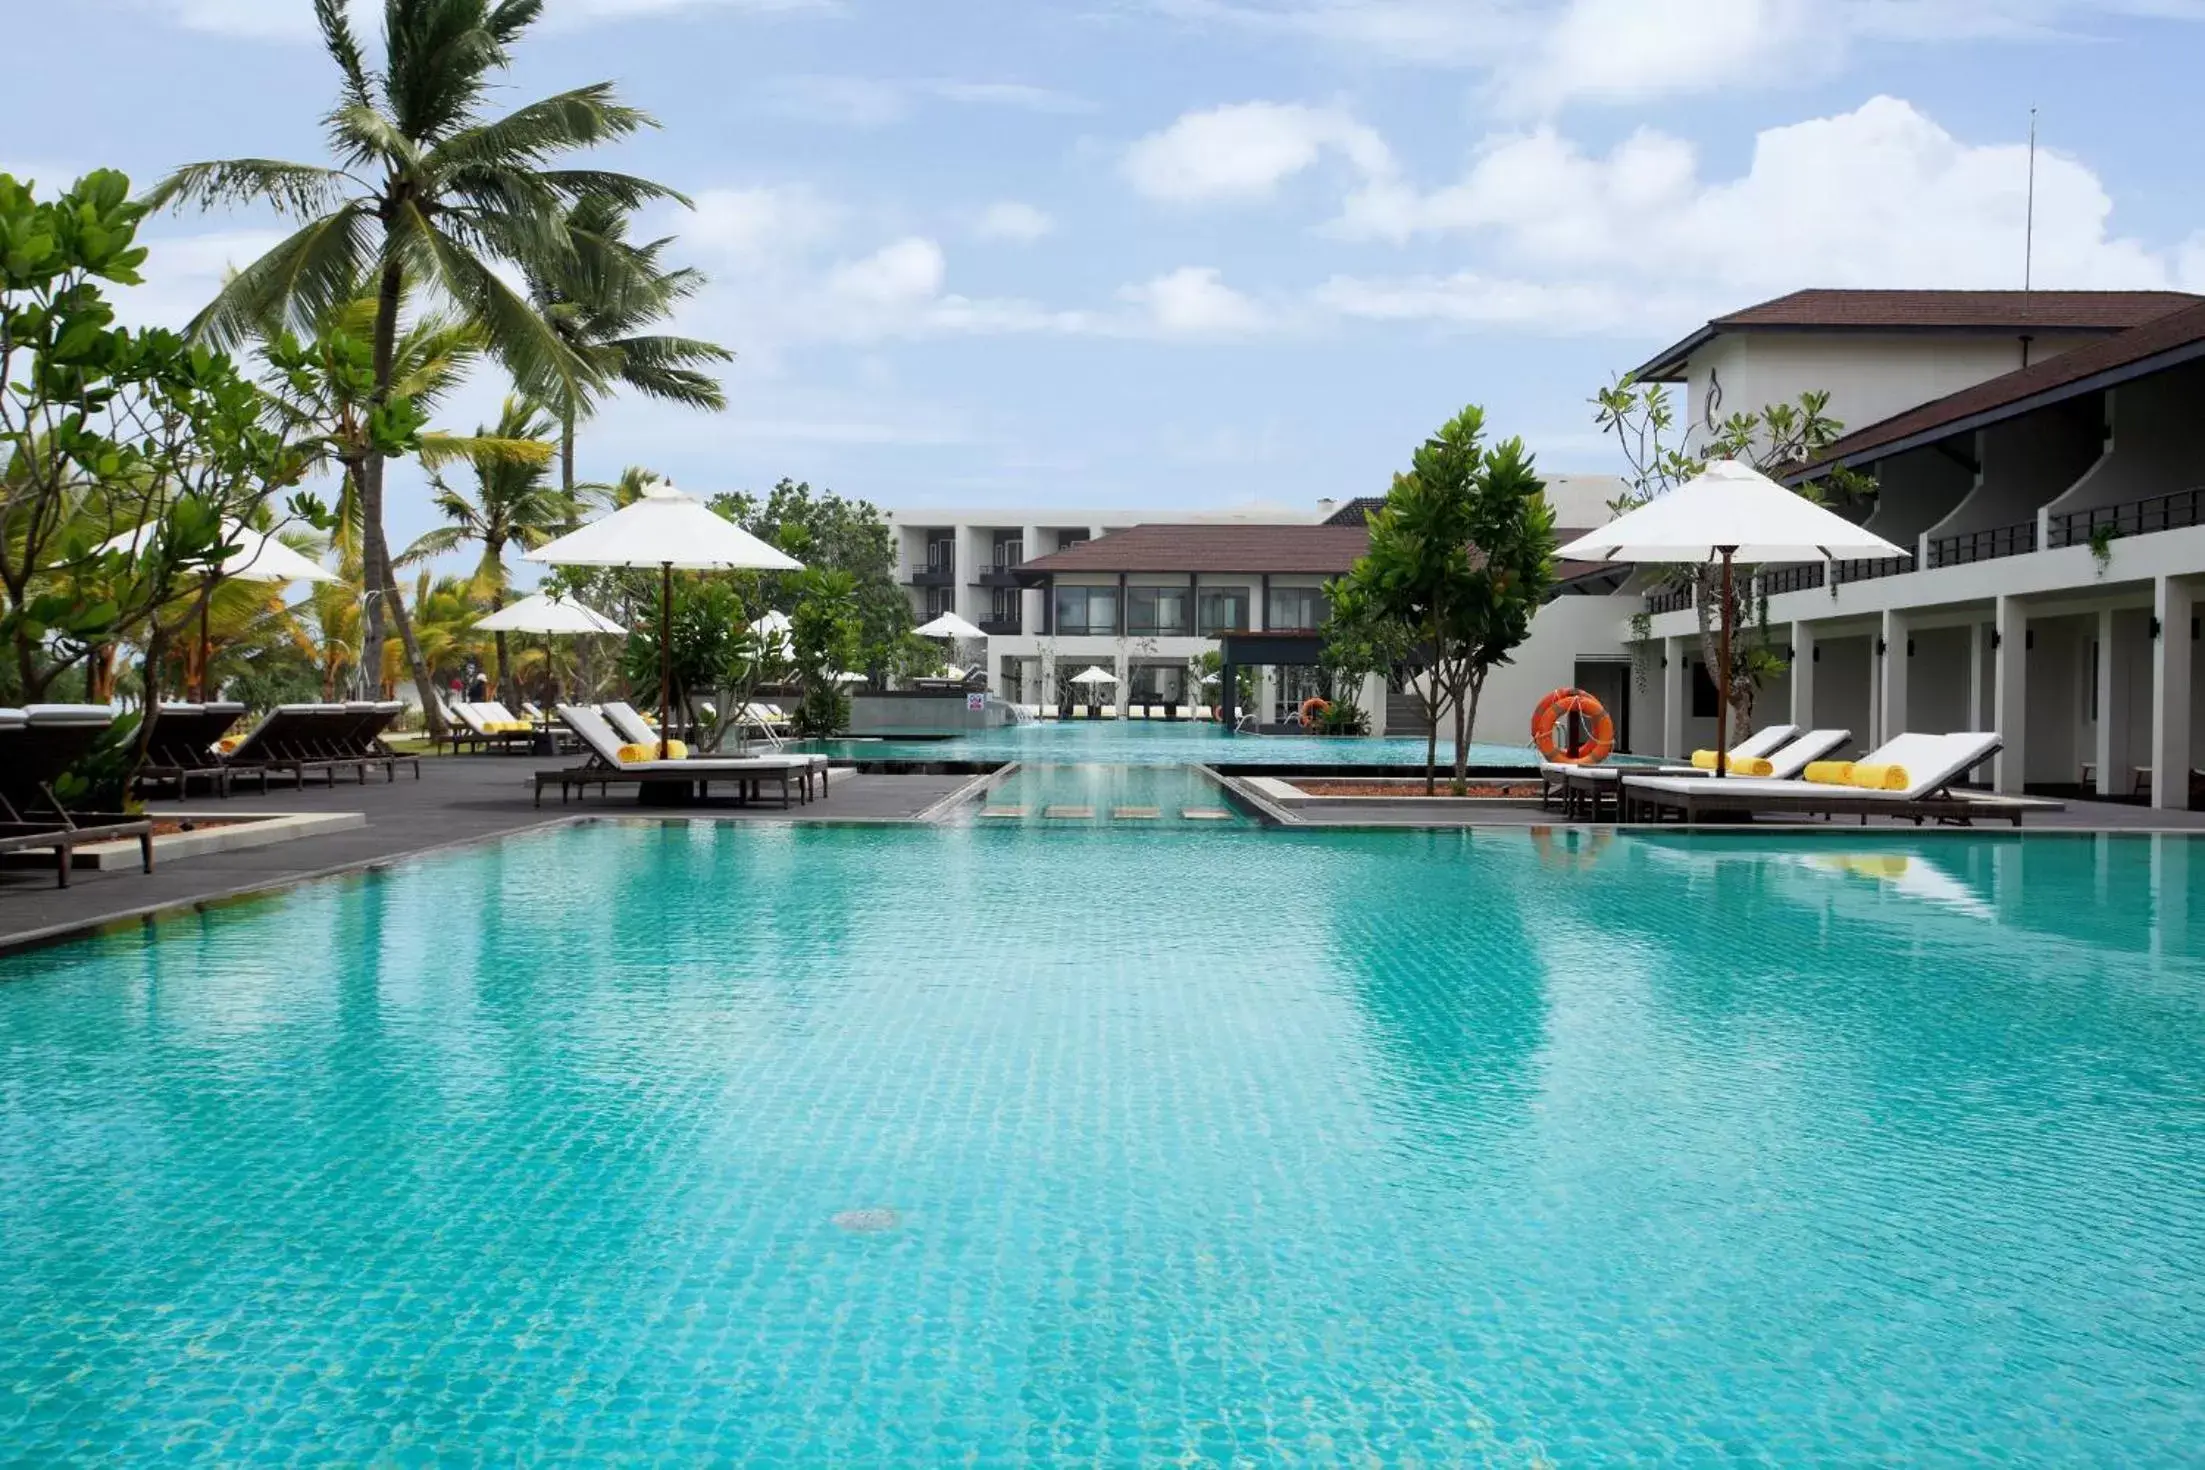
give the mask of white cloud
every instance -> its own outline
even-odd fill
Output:
[[[804,120],[863,128],[883,127],[905,120],[928,100],[964,106],[996,107],[1034,112],[1067,114],[1093,110],[1091,103],[1068,93],[1022,83],[965,81],[948,79],[893,79],[858,76],[813,74],[781,78],[768,85],[765,102],[772,111]]]
[[[184,328],[216,295],[230,273],[251,264],[287,236],[280,230],[237,229],[181,235],[141,234],[139,242],[149,250],[142,287],[106,287],[107,298],[115,305],[119,319],[128,325]]]
[[[1176,337],[1217,337],[1244,336],[1259,332],[1271,325],[1267,312],[1255,300],[1225,285],[1217,268],[1188,266],[1146,282],[1121,288],[1119,298],[1142,309],[1148,322],[1158,334]]]
[[[939,293],[946,275],[946,259],[939,245],[930,239],[909,237],[894,242],[867,256],[838,266],[827,279],[827,289],[832,296],[865,307],[893,308],[930,299]]]
[[[841,227],[842,211],[810,186],[799,184],[710,189],[694,197],[695,210],[678,223],[684,244],[718,252],[746,270],[768,260],[800,256],[832,239]]]
[[[1804,286],[1995,288],[2020,286],[2028,174],[2024,143],[1964,143],[1905,101],[1879,96],[1853,111],[1760,133],[1747,172],[1730,179],[1705,179],[1691,144],[1643,130],[1600,155],[1547,128],[1496,137],[1481,147],[1461,180],[1428,193],[1385,179],[1353,192],[1331,230],[1352,238],[1461,237],[1480,253],[1481,264],[1461,274],[1393,280],[1342,278],[1327,285],[1324,304],[1345,314],[1385,318],[1423,315],[1451,321],[1546,321],[1563,330],[1640,323],[1651,299],[1669,323]],[[2112,232],[2112,201],[2097,176],[2077,158],[2046,150],[2038,157],[2034,280],[2042,287],[2129,288],[2205,285],[2205,239],[2183,251],[2158,250]]]
[[[1268,196],[1281,182],[1311,167],[1329,153],[1337,154],[1366,175],[1390,172],[1392,159],[1381,136],[1339,109],[1256,101],[1184,114],[1168,127],[1136,142],[1125,155],[1124,171],[1136,190],[1151,198],[1175,202],[1250,199]]]
[[[1048,213],[1032,205],[1017,201],[999,201],[987,207],[974,223],[974,234],[981,239],[1007,241],[1017,243],[1032,243],[1052,233],[1056,223]]]

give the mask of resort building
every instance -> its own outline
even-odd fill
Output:
[[[993,691],[1015,703],[1051,708],[1091,699],[1070,681],[1096,666],[1117,677],[1100,701],[1116,707],[1211,705],[1220,691],[1195,688],[1195,661],[1208,652],[1259,671],[1257,705],[1245,712],[1259,725],[1286,724],[1318,685],[1317,656],[1327,615],[1324,583],[1347,572],[1368,546],[1365,515],[1377,498],[1321,502],[1310,512],[1258,505],[1203,517],[1181,512],[925,511],[891,513],[917,618],[955,612],[987,633],[986,670]],[[1564,568],[1571,597],[1578,614],[1543,612],[1528,656],[1495,677],[1494,686],[1537,683],[1557,660],[1568,683],[1574,656],[1587,655],[1587,677],[1624,694],[1629,657],[1609,595],[1622,581],[1604,568]],[[1547,484],[1559,525],[1575,532],[1599,525],[1626,487],[1612,475],[1554,475]],[[1374,678],[1358,696],[1378,732],[1403,726],[1413,705]],[[1532,702],[1555,685],[1552,678],[1527,695]]]
[[[1879,491],[1866,526],[1908,551],[1894,560],[1762,569],[1756,593],[1791,671],[1763,692],[1761,714],[1804,726],[1849,728],[1862,748],[1902,731],[1997,730],[2005,742],[1991,778],[2001,793],[2048,788],[2190,806],[2200,708],[2198,587],[2205,578],[2205,446],[2195,405],[2205,400],[2205,299],[2166,293],[1829,292],[1806,292],[1716,321],[1645,364],[1642,376],[1685,383],[1690,421],[1701,434],[1728,414],[1826,389],[1847,436],[1790,478],[1804,484],[1843,466],[1874,477]],[[1656,593],[1637,650],[1650,687],[1627,748],[1680,755],[1713,739],[1714,692],[1699,665],[1697,616],[1683,596]]]

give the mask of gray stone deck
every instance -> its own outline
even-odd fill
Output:
[[[192,803],[157,801],[148,809],[155,818],[189,810],[224,814],[360,811],[367,825],[254,849],[215,853],[158,865],[151,876],[134,867],[114,872],[76,871],[69,889],[57,888],[50,869],[0,868],[0,952],[82,929],[172,908],[209,902],[592,815],[639,815],[633,791],[559,805],[555,788],[541,809],[534,805],[533,773],[549,763],[523,757],[483,755],[423,759],[421,780],[402,772],[394,785],[372,777],[369,783],[242,793],[225,802],[199,795]],[[744,821],[911,822],[973,778],[953,775],[876,775],[836,770],[830,798],[783,812],[775,803],[744,809],[725,799],[678,810],[640,808],[640,814]]]

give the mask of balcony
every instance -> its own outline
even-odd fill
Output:
[[[1021,586],[1015,572],[1022,563],[1022,558],[983,565],[978,572],[978,585],[989,588],[1014,588]]]
[[[1022,632],[1022,620],[1017,617],[982,618],[977,624],[983,633],[992,636],[1016,636]]]
[[[2028,522],[1938,538],[1930,542],[1930,562],[1933,567],[1955,566],[2034,552],[2037,548],[2037,528],[2034,520]]]
[[[954,559],[943,560],[912,568],[907,585],[918,587],[953,587],[955,583]]]
[[[1651,616],[1688,610],[1694,605],[1692,588],[1687,585],[1681,587],[1666,589],[1650,593],[1646,597],[1646,609]]]
[[[1916,569],[1915,557],[1910,554],[1897,557],[1843,560],[1832,563],[1834,579],[1838,585],[1912,573]]]
[[[1825,567],[1820,563],[1773,568],[1762,572],[1760,579],[1761,596],[1766,597],[1823,587],[1826,579]]]
[[[2205,487],[2199,487],[2110,506],[2050,516],[2048,546],[2052,548],[2089,544],[2094,536],[2105,533],[2120,537],[2193,527],[2205,523]]]

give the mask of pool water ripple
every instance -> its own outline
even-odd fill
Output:
[[[2205,1421],[2205,974],[2196,955],[2205,886],[2184,839],[1865,839],[1837,863],[1828,839],[1220,830],[1174,837],[1095,826],[911,829],[603,823],[442,858],[122,936],[0,961],[0,1459],[26,1463],[661,1459],[743,1463],[1903,1463],[2186,1464]]]

